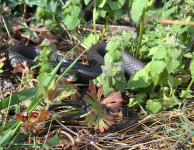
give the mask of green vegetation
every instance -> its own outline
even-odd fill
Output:
[[[194,54],[193,43],[194,27],[186,23],[194,21],[194,4],[193,0],[172,0],[165,2],[161,12],[157,12],[159,18],[180,21],[185,21],[185,24],[174,24],[172,25],[160,24],[154,20],[148,23],[146,19],[147,14],[154,6],[155,0],[95,0],[94,5],[91,10],[93,22],[94,33],[87,33],[83,39],[79,39],[78,35],[79,27],[87,23],[84,18],[84,6],[89,4],[92,0],[73,0],[65,1],[45,0],[41,1],[9,0],[3,0],[0,5],[1,24],[0,29],[2,31],[1,40],[2,45],[4,30],[10,36],[10,30],[22,32],[23,37],[27,38],[26,45],[30,40],[41,49],[40,54],[34,59],[39,61],[39,64],[30,69],[24,62],[24,68],[17,64],[15,72],[19,72],[23,73],[20,87],[17,93],[11,95],[0,102],[0,110],[7,109],[6,117],[1,114],[1,120],[4,117],[4,123],[0,128],[1,132],[0,137],[0,141],[1,149],[10,149],[22,147],[29,148],[48,148],[58,144],[61,134],[56,134],[52,139],[45,143],[37,144],[17,144],[30,136],[36,136],[36,132],[48,126],[54,119],[49,116],[48,107],[52,104],[60,103],[63,98],[76,99],[77,87],[62,79],[62,78],[70,69],[87,49],[68,67],[60,77],[55,77],[56,73],[65,57],[54,69],[52,65],[51,55],[56,52],[56,47],[55,43],[60,40],[57,36],[60,32],[63,37],[73,38],[78,43],[67,55],[80,45],[84,43],[88,47],[99,41],[103,41],[106,35],[110,36],[107,46],[108,51],[104,57],[105,65],[102,66],[102,74],[98,77],[90,82],[89,87],[90,92],[83,99],[85,103],[90,104],[90,114],[85,114],[82,110],[78,110],[72,107],[68,109],[67,113],[84,114],[85,119],[85,123],[89,126],[95,125],[95,130],[102,132],[106,131],[109,125],[114,124],[114,114],[109,114],[106,109],[111,109],[118,110],[122,104],[123,99],[121,94],[128,88],[136,94],[132,97],[128,98],[128,107],[133,107],[143,111],[145,115],[148,115],[161,112],[169,109],[180,108],[188,98],[193,98],[193,92],[192,90],[194,78]],[[135,32],[125,30],[117,35],[112,36],[108,19],[112,18],[115,22],[123,16],[123,10],[126,6],[131,8],[131,19],[136,22],[140,21],[140,26],[136,28]],[[132,55],[142,61],[146,64],[145,68],[138,71],[132,75],[128,82],[125,80],[122,53],[124,49],[129,51]],[[183,119],[179,115],[182,124],[177,124],[177,129],[181,127],[193,135],[193,130],[187,120]],[[96,29],[96,21],[103,18],[104,20],[104,27],[101,33],[97,34]],[[14,106],[16,114],[12,121],[7,123],[7,117],[11,106]],[[28,108],[22,111],[18,104],[22,102],[30,103]],[[32,69],[39,67],[39,76],[34,80]],[[33,9],[30,23],[25,20],[30,18],[28,10]],[[177,90],[177,86],[186,85],[186,88],[182,90]],[[165,148],[171,148],[172,144],[167,143]],[[117,118],[122,118],[122,115],[117,111]],[[4,57],[0,62],[0,68],[2,68]],[[13,20],[4,19],[9,16],[13,17]],[[67,133],[66,135],[73,141],[73,137]],[[38,109],[38,115],[33,112]],[[177,133],[172,132],[168,134],[173,134],[177,135]],[[81,140],[82,133],[78,136]],[[167,126],[164,130],[170,130]],[[53,116],[58,113],[54,112]],[[108,28],[108,33],[105,32]],[[63,29],[66,32],[62,33]],[[98,91],[96,89],[97,85]]]

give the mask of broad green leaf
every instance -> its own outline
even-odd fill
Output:
[[[144,10],[147,6],[147,2],[148,4],[149,0],[142,0],[144,1],[140,0],[134,0],[132,4],[131,15],[131,17],[134,22],[138,22],[138,21],[143,13]]]
[[[153,56],[153,59],[161,59],[166,58],[167,52],[166,53],[166,48],[161,46],[162,47],[159,47]]]
[[[182,50],[175,48],[169,48],[168,51],[169,55],[175,59],[175,60],[178,59],[179,55],[180,57],[181,51]]]
[[[77,18],[69,14],[68,14],[63,18],[62,22],[63,20],[63,22],[69,30],[73,30],[75,28],[80,24],[80,20]]]
[[[177,10],[177,6],[173,6],[173,7],[165,11],[164,10],[164,14],[163,17],[164,15],[163,19],[166,19],[168,17]]]
[[[161,103],[150,99],[150,100],[147,101],[146,105],[146,109],[149,114],[158,112],[161,108]]]
[[[102,9],[98,9],[97,12],[101,17],[105,18],[106,16],[107,10]]]
[[[150,67],[150,72],[152,76],[155,76],[159,74],[163,71],[166,66],[166,63],[164,61],[154,60],[156,61],[151,61],[150,64],[149,69]]]
[[[167,58],[166,56],[166,69],[167,69],[169,74],[179,66],[180,62],[179,61],[172,58],[168,56]]]
[[[148,87],[151,83],[151,79],[147,74],[143,68],[142,70],[140,70],[133,74],[130,79],[127,85],[129,87],[133,90],[140,88]]]
[[[123,9],[118,9],[114,11],[115,17],[114,15],[115,20],[117,20],[121,18],[123,14]]]
[[[48,6],[49,6],[50,11],[54,13],[56,12],[57,5],[57,1],[53,0],[51,0]]]
[[[96,42],[95,41],[95,37],[93,33],[91,32],[90,32],[88,33],[84,36],[84,42],[83,40],[84,45],[88,46],[86,47],[91,47],[93,43],[94,45]],[[97,42],[99,39],[99,35],[97,35]]]
[[[80,13],[81,9],[79,6],[75,5],[73,6],[69,6],[68,8],[70,12],[70,14],[74,17],[78,17],[79,13]]]
[[[121,8],[122,6],[121,2],[120,4],[119,1],[114,1],[110,0],[109,2],[108,0],[110,8],[113,10],[117,10]]]
[[[135,97],[135,101],[142,102],[143,102],[143,98],[147,97],[146,96],[146,92],[140,92],[142,93],[137,93]]]

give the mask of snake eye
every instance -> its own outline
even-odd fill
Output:
[[[65,78],[68,79],[69,77],[69,75],[67,74],[65,74]]]

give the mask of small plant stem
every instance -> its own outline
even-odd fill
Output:
[[[139,50],[141,45],[141,41],[143,33],[143,28],[144,20],[145,12],[144,12],[141,17],[140,28],[139,38],[138,43],[138,47],[136,53],[136,58],[138,58],[139,54]]]
[[[189,89],[190,89],[194,81],[193,79],[192,79],[189,84],[184,94],[184,96],[183,96],[181,101],[182,101],[187,97]]]
[[[95,21],[96,11],[96,6],[97,0],[95,0],[94,3],[93,16],[93,25],[95,38],[95,43],[97,43],[96,29],[95,23],[96,19]]]
[[[104,42],[104,36],[106,29],[106,23],[105,23],[102,33],[102,42]]]
[[[106,25],[108,28],[109,36],[111,37],[112,36],[111,33],[108,22],[110,17],[110,14],[108,14],[108,17],[106,19]]]
[[[13,131],[12,135],[7,142],[8,144],[9,142],[18,130],[20,127],[21,123],[22,124],[21,121]],[[18,136],[20,133],[19,131],[16,136],[14,138],[10,143],[8,147],[7,146],[7,150],[9,149],[14,141]]]
[[[103,29],[102,36],[102,40],[104,43],[104,35],[106,31],[106,27],[108,27],[108,23],[110,16],[109,14],[107,18],[106,16],[106,21]],[[111,34],[110,31],[109,33]]]
[[[151,93],[153,93],[156,86],[157,85],[160,78],[160,74],[161,75],[160,73],[156,78],[154,84],[153,89],[152,87]]]
[[[148,30],[148,26],[146,18],[146,15],[144,15],[144,20],[146,28],[146,32]]]

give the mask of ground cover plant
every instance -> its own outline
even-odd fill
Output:
[[[192,24],[194,19],[194,4],[193,0],[173,0],[167,1],[163,0],[163,5],[159,18],[166,21],[178,21],[178,24],[164,24],[157,22],[159,20],[147,21],[146,15],[150,10],[154,9],[155,0],[117,0],[82,0],[56,1],[52,0],[34,1],[26,1],[2,0],[0,5],[1,27],[1,45],[21,44],[26,45],[32,44],[36,49],[39,54],[35,59],[39,64],[30,68],[24,61],[22,64],[15,64],[13,73],[21,73],[20,80],[17,80],[17,92],[14,92],[13,87],[10,88],[10,96],[1,98],[0,104],[1,120],[0,149],[21,149],[21,147],[30,149],[49,148],[55,147],[63,149],[114,149],[138,149],[142,148],[147,149],[193,149],[193,99],[194,59],[193,44],[194,26],[188,23]],[[108,36],[107,52],[104,58],[104,65],[102,65],[102,74],[95,79],[91,80],[89,84],[77,84],[69,83],[64,77],[92,44],[104,41]],[[134,73],[129,79],[125,77],[122,54],[124,49],[128,51],[135,57],[146,64],[144,68]],[[124,112],[122,112],[123,106],[132,107],[138,112],[140,119],[138,123],[120,131],[108,131],[109,127],[116,123],[124,123],[128,118],[123,118]],[[120,27],[119,21],[125,13],[126,8],[130,13],[130,19],[135,22],[140,24],[133,30],[124,30],[114,35],[111,32],[111,21]],[[57,46],[60,41],[68,41],[71,49],[57,65],[53,68],[51,57],[57,53]],[[77,48],[82,49],[85,48],[74,61],[60,76],[56,74],[64,59],[73,51]],[[90,24],[88,20],[92,20],[93,32],[83,33],[84,24]],[[88,90],[84,98],[80,97],[79,89],[82,86],[88,86]],[[49,108],[58,104],[65,104],[62,109],[49,111]],[[80,102],[88,104],[87,109],[74,107]],[[0,68],[4,65],[6,68],[6,59],[2,53],[0,63]],[[96,26],[98,22],[103,22],[104,25],[101,31],[97,32]],[[70,122],[71,127],[63,125],[63,120]],[[73,127],[72,123],[79,123],[80,126]],[[10,112],[14,112],[14,115],[10,116]],[[37,142],[41,138],[45,140]],[[4,74],[5,70],[0,70]],[[23,107],[25,103],[28,107]]]

